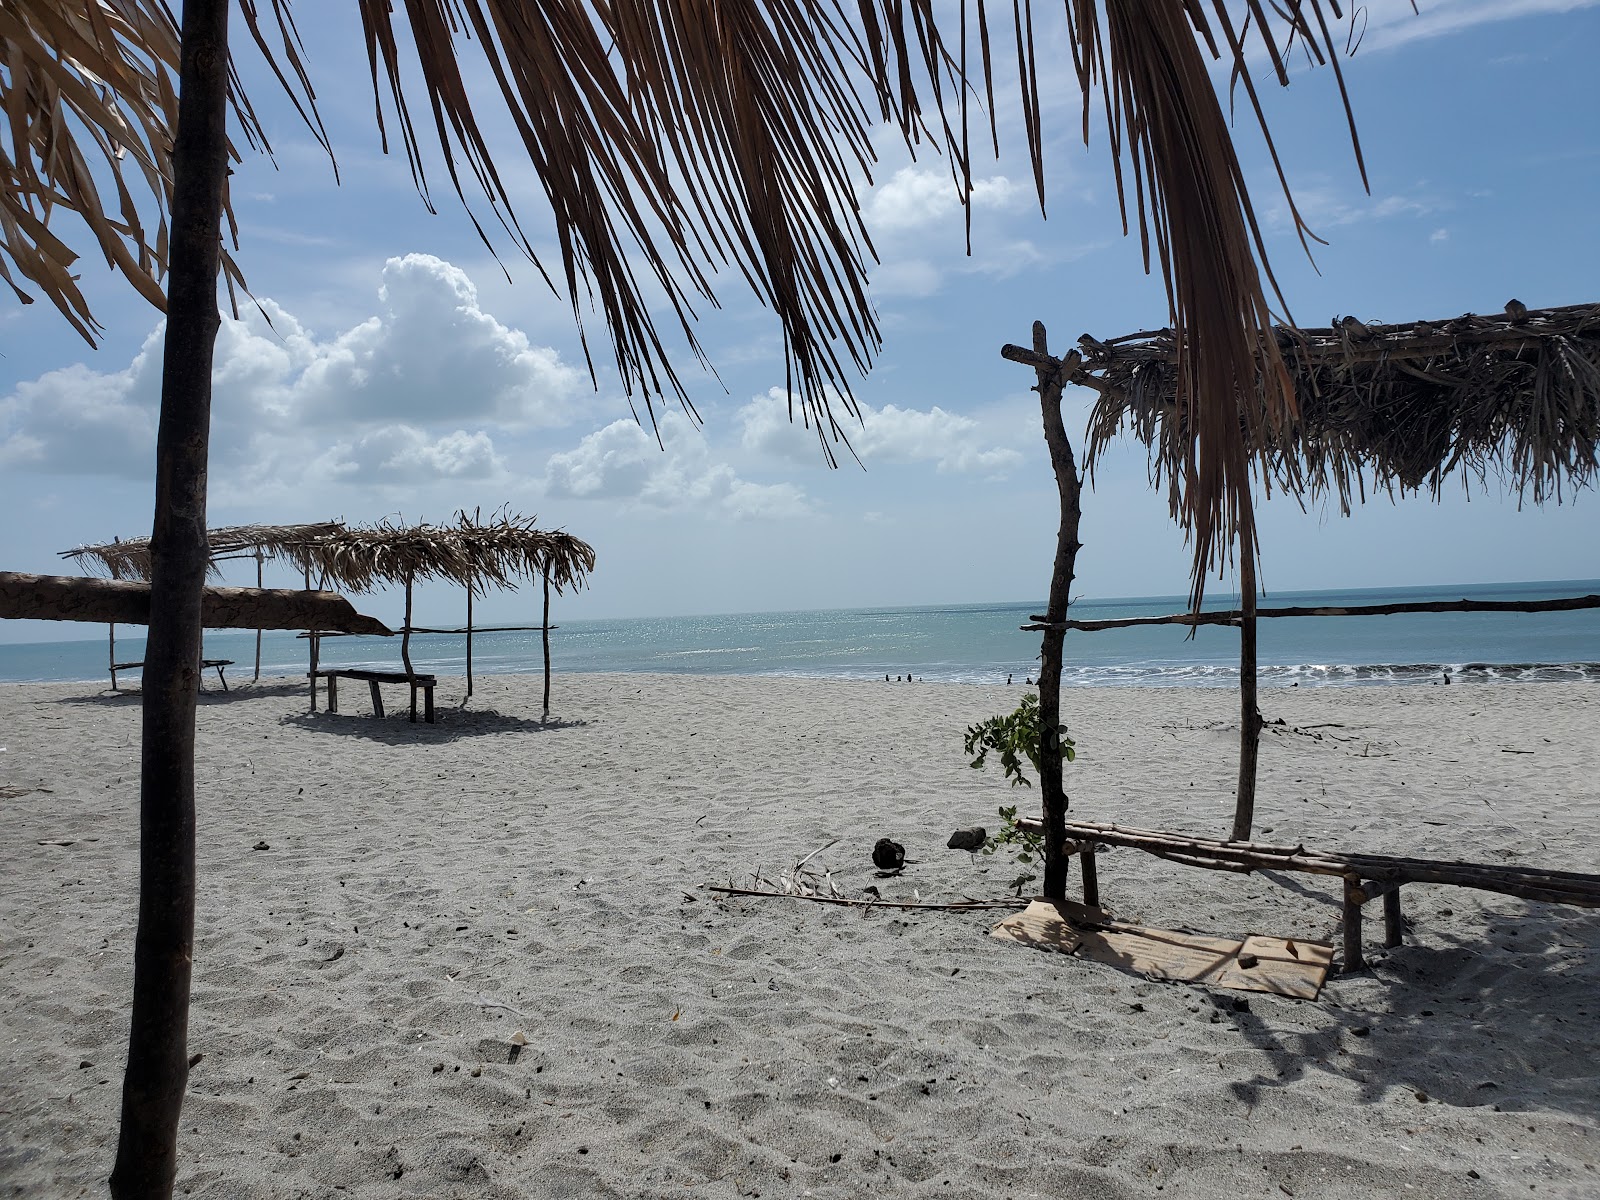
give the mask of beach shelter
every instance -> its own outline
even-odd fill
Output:
[[[333,522],[292,525],[254,525],[219,528],[208,533],[213,574],[229,561],[254,560],[260,585],[264,560],[280,560],[303,574],[309,594],[313,583],[363,595],[387,585],[406,589],[401,651],[406,674],[411,677],[410,640],[412,633],[463,633],[467,640],[467,690],[472,692],[472,641],[474,632],[541,631],[544,663],[544,711],[548,715],[550,688],[549,606],[551,593],[582,587],[596,560],[593,547],[563,530],[539,530],[533,518],[502,511],[487,520],[459,511],[455,524],[406,526],[387,522],[364,526]],[[510,589],[531,578],[542,580],[544,605],[541,625],[473,628],[472,598],[490,588]],[[61,555],[107,574],[113,580],[148,581],[151,571],[150,539],[138,538],[63,551]],[[445,580],[467,589],[467,626],[449,629],[414,627],[412,619],[413,584],[430,579]],[[360,626],[306,609],[304,623],[286,626],[280,621],[264,627],[305,629],[310,635],[312,671],[316,671],[319,638],[327,634],[390,633],[380,625]],[[115,687],[115,624],[111,626],[112,681]],[[256,672],[259,678],[260,638],[258,630]]]
[[[1348,316],[1320,329],[1275,328],[1276,355],[1293,384],[1293,417],[1278,424],[1268,420],[1260,387],[1226,397],[1240,411],[1240,426],[1270,431],[1255,458],[1263,483],[1302,497],[1332,495],[1345,513],[1371,489],[1392,495],[1425,490],[1436,497],[1452,473],[1500,480],[1537,505],[1592,483],[1600,472],[1600,303],[1534,310],[1513,299],[1501,313],[1376,326]],[[1001,355],[1035,369],[1045,431],[1061,499],[1061,520],[1047,612],[1029,627],[1044,632],[1040,707],[1051,730],[1059,723],[1059,689],[1064,633],[1139,623],[1230,623],[1241,628],[1241,744],[1233,841],[1250,837],[1260,725],[1256,694],[1255,635],[1257,617],[1420,611],[1542,611],[1600,606],[1600,597],[1575,597],[1539,602],[1382,605],[1363,610],[1257,610],[1253,532],[1243,526],[1238,554],[1241,606],[1238,612],[1185,614],[1131,621],[1080,622],[1067,619],[1068,586],[1074,575],[1083,480],[1061,418],[1061,390],[1070,383],[1096,391],[1086,439],[1085,468],[1091,479],[1098,456],[1124,431],[1147,446],[1153,483],[1166,485],[1173,514],[1181,519],[1205,477],[1197,456],[1195,425],[1184,392],[1180,337],[1171,328],[1103,340],[1085,335],[1063,358],[1049,354],[1043,326],[1035,323],[1032,347],[1005,346]],[[1046,888],[1065,884],[1059,746],[1045,740],[1056,761],[1041,767],[1047,849]]]
[[[410,655],[412,633],[463,633],[467,640],[467,690],[472,692],[472,639],[475,632],[537,631],[541,633],[544,681],[543,708],[548,716],[551,672],[549,615],[551,594],[583,587],[596,562],[591,545],[562,530],[539,530],[533,518],[501,511],[487,520],[460,511],[454,524],[409,526],[385,522],[367,526],[337,525],[299,548],[297,560],[309,574],[351,592],[364,593],[385,585],[403,586],[406,597],[401,652],[406,675],[414,675]],[[514,589],[523,580],[540,579],[544,598],[540,625],[473,628],[472,598],[490,589]],[[467,590],[467,626],[459,628],[416,627],[413,623],[413,590],[416,583],[432,579],[450,582]],[[312,637],[313,671],[318,638]]]

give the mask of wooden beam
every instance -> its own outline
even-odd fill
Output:
[[[0,618],[148,625],[150,617],[150,584],[142,582],[104,580],[92,577],[39,575],[0,571]],[[311,628],[333,629],[352,634],[389,635],[391,631],[376,619],[357,612],[346,598],[332,592],[230,587],[206,587],[203,592],[202,613],[204,628],[271,629],[301,630]]]
[[[1258,608],[1256,618],[1396,615],[1414,613],[1478,612],[1537,612],[1568,611],[1600,608],[1600,595],[1591,595],[1532,601],[1481,601],[1473,600],[1334,606]],[[1234,625],[1242,622],[1241,610],[1219,611],[1099,620],[1068,620],[1060,623],[1063,629],[1089,631],[1156,625]],[[1020,627],[1026,631],[1042,630],[1052,625],[1046,615],[1030,615],[1031,624]]]

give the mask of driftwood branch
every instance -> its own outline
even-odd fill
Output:
[[[1255,615],[1259,618],[1280,617],[1374,616],[1416,613],[1477,612],[1548,612],[1600,608],[1600,595],[1524,601],[1481,601],[1471,600],[1342,606],[1258,608]],[[1068,620],[1059,624],[1062,629],[1093,631],[1118,628],[1172,624],[1193,626],[1238,624],[1243,617],[1239,610],[1097,620]],[[1046,615],[1030,615],[1031,624],[1023,626],[1024,630],[1035,631],[1052,627]]]
[[[1025,907],[1030,901],[1029,897],[987,901],[933,902],[907,902],[875,899],[864,900],[823,895],[756,889],[745,889],[726,886],[707,885],[707,890],[733,896],[769,898],[785,898],[845,906],[869,908],[920,909],[957,911],[996,908],[1012,908]]]
[[[143,582],[102,580],[97,578],[0,572],[0,618],[49,620],[140,625],[149,625],[151,585]],[[202,619],[205,628],[329,630],[355,634],[389,635],[391,631],[376,619],[357,612],[346,598],[333,592],[233,587],[206,587],[202,599]]]

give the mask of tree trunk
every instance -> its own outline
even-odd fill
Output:
[[[1060,497],[1060,521],[1046,614],[1051,625],[1043,631],[1039,686],[1041,726],[1040,781],[1045,843],[1045,870],[1042,893],[1050,899],[1064,899],[1070,857],[1065,852],[1065,815],[1068,801],[1064,790],[1062,745],[1056,731],[1060,723],[1060,690],[1066,617],[1075,567],[1081,511],[1081,482],[1061,414],[1062,371],[1058,362],[1037,370],[1044,433]],[[1042,323],[1034,322],[1033,341],[1035,354],[1048,358],[1046,332]]]
[[[1258,703],[1257,674],[1257,602],[1256,551],[1252,521],[1241,526],[1239,569],[1241,599],[1240,608],[1241,723],[1239,764],[1234,821],[1230,841],[1248,841],[1251,837],[1256,790],[1261,722]]]
[[[549,714],[551,678],[550,643],[550,595],[551,589],[548,571],[543,575],[543,612],[541,630],[543,654],[543,706],[542,719],[547,720]]]
[[[124,1079],[118,1149],[109,1187],[116,1200],[170,1196],[177,1170],[177,1133],[188,1073],[187,1035],[195,903],[194,734],[202,626],[201,606],[208,561],[206,502],[212,366],[219,316],[216,298],[223,198],[227,174],[226,104],[228,0],[184,0],[181,36],[179,119],[173,154],[174,187],[152,541],[151,608],[143,680],[141,780],[140,888],[128,1057]]]

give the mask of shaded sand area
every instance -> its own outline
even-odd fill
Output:
[[[1407,887],[1412,944],[1385,952],[1369,930],[1370,973],[1332,980],[1316,1003],[1158,983],[990,939],[998,913],[864,913],[788,900],[718,900],[701,885],[770,876],[815,850],[844,890],[929,899],[1005,895],[1009,865],[943,848],[949,833],[1037,795],[965,766],[964,725],[1015,706],[1021,687],[597,675],[558,678],[552,723],[540,725],[537,679],[490,677],[467,709],[444,680],[437,727],[371,718],[361,693],[337,716],[307,714],[303,686],[266,685],[204,696],[200,713],[200,901],[190,1050],[197,1054],[181,1137],[180,1194],[208,1197],[1095,1197],[1600,1196],[1600,914],[1449,888]],[[138,700],[77,684],[0,688],[0,1196],[101,1195],[115,1145],[136,884]],[[1266,841],[1600,871],[1600,690],[1590,685],[1503,685],[1268,691],[1258,829]],[[1080,754],[1068,782],[1080,818],[1223,836],[1231,806],[1237,699],[1225,690],[1071,690],[1064,705]],[[1234,876],[1175,866],[1124,849],[1100,857],[1103,899],[1125,920],[1219,934],[1265,933],[1337,942],[1336,890],[1309,877]],[[890,835],[917,861],[896,879],[877,878],[869,850]]]

